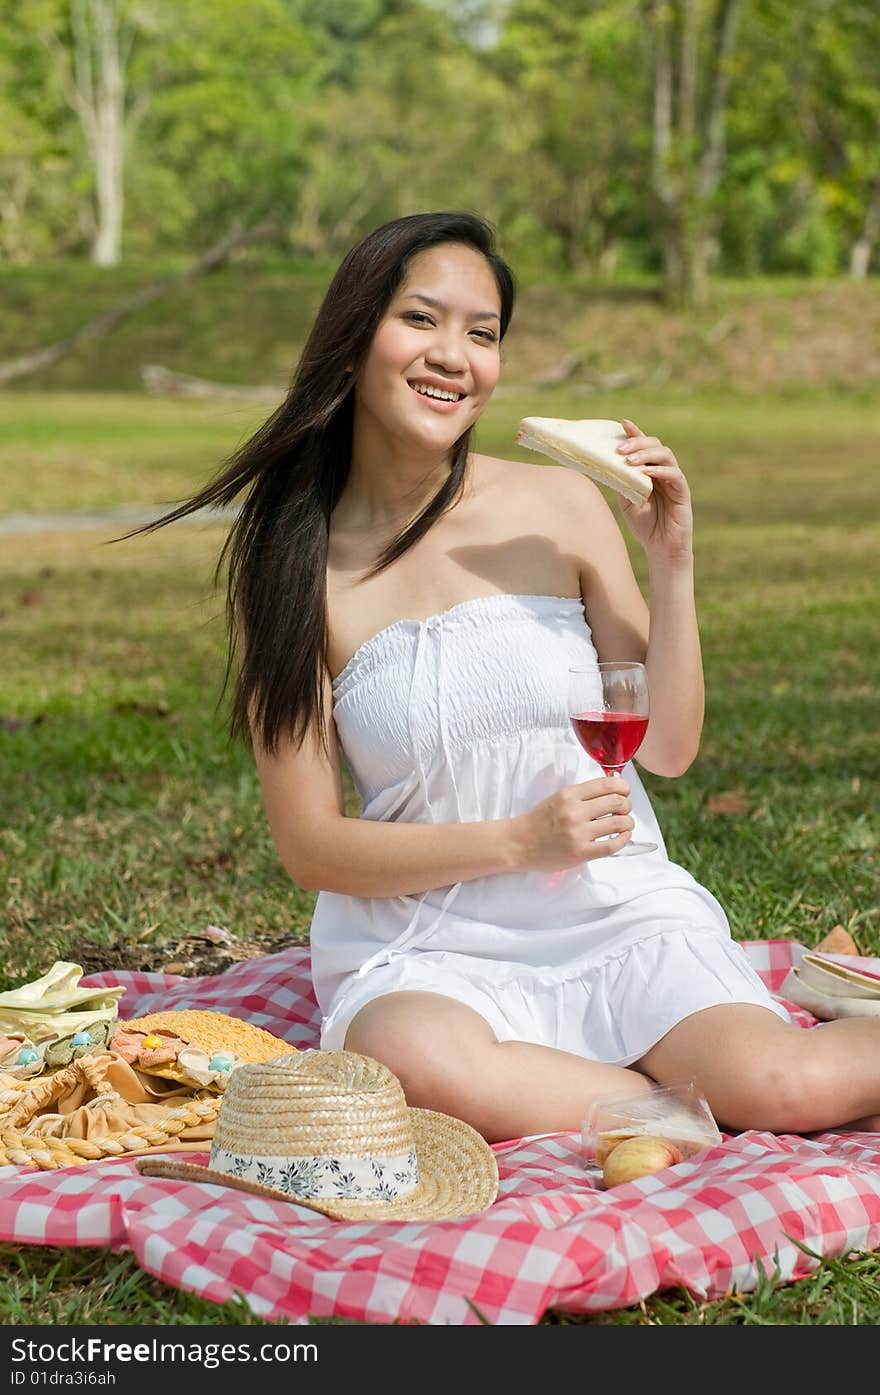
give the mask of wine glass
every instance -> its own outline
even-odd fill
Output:
[[[568,700],[570,717],[575,734],[584,751],[601,766],[606,775],[619,774],[638,749],[647,730],[650,706],[647,672],[643,663],[634,661],[608,661],[569,668]],[[617,857],[637,855],[657,850],[657,843],[630,841],[612,855]]]

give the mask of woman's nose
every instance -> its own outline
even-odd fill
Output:
[[[433,366],[439,369],[444,369],[449,372],[461,370],[467,366],[467,361],[463,346],[455,333],[451,331],[438,331],[427,350],[425,357],[426,366]]]

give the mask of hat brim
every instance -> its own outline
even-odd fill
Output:
[[[207,1167],[157,1158],[141,1158],[136,1165],[143,1175],[215,1184],[306,1207],[335,1220],[388,1220],[409,1221],[453,1219],[479,1213],[495,1202],[499,1185],[496,1157],[480,1134],[464,1121],[432,1111],[410,1107],[408,1112],[412,1126],[420,1179],[418,1189],[396,1199],[372,1201],[303,1197]]]

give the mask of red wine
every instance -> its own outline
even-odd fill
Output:
[[[594,711],[580,714],[571,719],[576,736],[586,753],[607,771],[618,770],[630,760],[642,742],[648,723],[648,717],[635,714],[609,711]]]

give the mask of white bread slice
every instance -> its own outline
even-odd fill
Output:
[[[651,496],[654,481],[639,468],[629,463],[615,448],[628,438],[621,423],[613,420],[591,419],[574,420],[536,417],[525,417],[520,423],[515,440],[526,448],[540,452],[564,465],[580,469],[600,483],[610,487],[634,503],[641,503]]]

